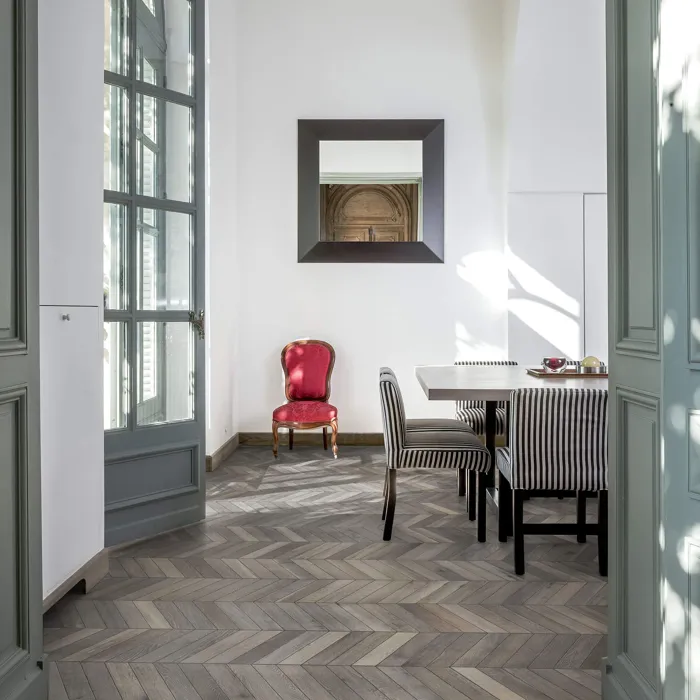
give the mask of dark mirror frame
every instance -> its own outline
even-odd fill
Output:
[[[412,120],[298,120],[298,263],[334,262],[444,263],[444,120]],[[417,242],[337,242],[320,240],[320,212],[319,141],[419,140],[423,143],[423,221],[422,240]]]

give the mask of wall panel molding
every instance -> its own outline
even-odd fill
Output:
[[[654,136],[657,132],[657,88],[652,69],[652,48],[657,29],[656,0],[641,4],[616,3],[622,30],[616,35],[617,49],[614,80],[617,84],[617,120],[612,124],[616,133],[611,140],[614,145],[616,209],[612,215],[617,218],[610,230],[615,231],[617,252],[615,341],[617,351],[624,354],[659,358],[660,344],[659,303],[660,279],[660,222],[657,144]],[[628,33],[635,36],[649,36],[649,42],[627,42]],[[648,105],[648,110],[636,109],[639,104]]]
[[[0,462],[5,467],[0,475],[0,530],[3,534],[3,542],[0,546],[2,557],[2,571],[0,575],[0,591],[13,601],[4,611],[10,613],[11,619],[3,618],[4,623],[0,631],[0,677],[6,677],[18,666],[29,659],[30,651],[30,635],[29,536],[27,524],[29,516],[27,434],[28,417],[27,386],[0,391]]]
[[[616,391],[616,483],[614,507],[618,512],[615,535],[617,539],[615,594],[620,602],[616,609],[616,646],[613,657],[623,686],[634,688],[645,688],[650,698],[656,698],[660,685],[657,641],[660,633],[660,554],[658,545],[639,547],[640,542],[655,542],[654,533],[658,533],[660,513],[660,401],[658,397],[629,387],[618,387]],[[649,600],[653,600],[651,615],[648,606]]]

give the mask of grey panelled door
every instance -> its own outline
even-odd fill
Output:
[[[204,0],[102,0],[105,5],[105,160],[104,227],[105,542],[108,547],[200,521],[204,516],[204,441],[205,423],[204,342],[201,321],[204,289]]]
[[[660,698],[660,551],[658,539],[661,498],[661,418],[660,217],[655,136],[657,122],[653,42],[656,26],[656,0],[607,0],[608,71],[608,158],[610,334],[610,520],[609,581],[610,585],[609,640],[604,696],[610,700]]]
[[[0,697],[30,700],[46,696],[46,682],[42,667],[41,512],[40,484],[38,302],[37,92],[37,0],[0,0]]]
[[[700,413],[700,53],[700,31],[696,1],[608,0],[609,199],[611,332],[611,517],[609,645],[603,696],[609,700],[633,699],[697,700],[700,696]]]

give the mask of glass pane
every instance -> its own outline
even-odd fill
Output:
[[[192,249],[192,220],[191,215],[150,209],[138,209],[139,297],[139,310],[190,310]]]
[[[104,204],[103,211],[103,288],[104,308],[112,310],[124,310],[128,308],[127,283],[128,260],[127,255],[128,238],[127,233],[127,209],[125,205],[111,204]]]
[[[129,403],[129,376],[127,359],[127,324],[123,322],[105,322],[104,327],[103,361],[104,367],[104,426],[105,430],[117,429],[126,427]]]
[[[104,44],[104,69],[115,73],[126,74],[128,70],[128,0],[104,0],[105,39]]]
[[[104,90],[104,189],[126,192],[128,184],[127,169],[128,143],[128,96],[126,90],[116,86],[105,84]]]
[[[192,167],[193,129],[191,108],[144,95],[139,95],[137,106],[137,194],[154,197],[190,202],[192,189]]]
[[[188,322],[150,322],[139,322],[138,341],[138,387],[137,420],[138,425],[145,425],[193,419],[194,373],[194,347],[191,327]]]
[[[192,94],[193,82],[193,60],[191,51],[192,35],[192,10],[190,0],[137,0],[137,52],[139,59],[137,70],[137,79],[186,94]]]

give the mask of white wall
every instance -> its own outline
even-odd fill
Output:
[[[457,355],[506,355],[506,290],[502,267],[504,187],[494,187],[493,154],[504,150],[503,119],[493,121],[501,109],[501,47],[503,30],[500,2],[442,0],[437,4],[414,0],[359,0],[343,4],[318,0],[241,2],[234,40],[217,48],[212,38],[213,52],[236,46],[238,96],[237,212],[240,307],[238,322],[240,431],[269,431],[272,409],[284,400],[279,361],[279,350],[294,337],[315,336],[331,342],[337,351],[332,400],[339,406],[341,430],[371,432],[380,430],[376,375],[381,364],[391,365],[402,379],[408,411],[414,415],[451,414],[453,406],[427,404],[412,376],[416,363],[451,363]],[[297,263],[296,208],[296,119],[301,118],[434,118],[446,119],[446,260],[444,265],[301,265]],[[212,207],[216,181],[212,172]],[[231,176],[221,186],[230,191]]]
[[[605,10],[605,0],[522,0],[519,14],[512,85],[509,161],[509,192],[602,192],[606,191]]]
[[[508,263],[511,284],[509,288],[509,355],[521,363],[538,363],[544,355],[564,355],[577,359],[589,353],[607,360],[606,155],[605,67],[605,35],[604,0],[523,0],[519,17],[513,74],[509,150]]]
[[[39,141],[40,219],[41,387],[43,574],[44,596],[48,595],[104,547],[104,515],[101,344],[102,311],[103,65],[103,3],[92,0],[73,0],[69,3],[39,0]],[[70,321],[60,320],[64,314],[72,316]]]
[[[227,350],[236,360],[237,378],[233,425],[240,431],[269,431],[271,410],[284,400],[278,351],[288,340],[309,335],[330,341],[337,351],[332,400],[340,409],[341,431],[376,432],[380,427],[375,374],[384,363],[399,372],[409,415],[451,415],[452,405],[427,402],[414,379],[414,366],[424,363],[449,363],[459,358],[504,358],[515,351],[508,341],[508,266],[506,244],[508,193],[605,192],[604,0],[439,0],[356,0],[342,5],[321,0],[239,0],[235,20],[212,30],[211,99],[217,83],[228,86],[225,118],[212,107],[211,235],[219,236],[216,207],[235,241],[221,244],[235,250],[236,280],[212,273],[211,298],[239,299],[236,332]],[[305,265],[296,263],[296,121],[300,118],[445,118],[446,122],[445,265]],[[582,246],[582,214],[572,232]],[[222,373],[224,386],[230,385],[232,368],[229,362]],[[213,259],[230,273],[233,267]],[[216,120],[225,119],[216,135]],[[212,386],[219,380],[212,368]]]
[[[319,173],[403,173],[422,174],[422,141],[320,141],[319,146]]]
[[[222,0],[207,3],[208,12],[207,109],[207,145],[209,160],[206,219],[207,223],[206,247],[207,265],[206,334],[207,416],[206,451],[209,456],[237,432],[238,426],[235,409],[236,373],[243,370],[237,361],[237,340],[240,330],[237,325],[237,310],[240,303],[239,274],[243,264],[236,249],[237,224],[237,152],[236,147],[237,115],[236,56],[230,49],[236,29],[236,3]],[[212,46],[218,47],[217,51],[208,50]]]

